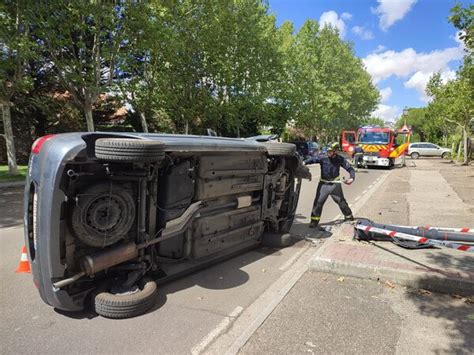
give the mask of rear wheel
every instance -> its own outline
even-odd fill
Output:
[[[121,284],[116,284],[106,291],[100,291],[94,295],[93,303],[94,302],[95,313],[108,318],[121,319],[135,317],[143,314],[155,305],[157,290],[157,285],[155,281],[145,277],[140,280],[137,285],[135,285],[125,290],[120,288]]]
[[[95,145],[95,154],[98,159],[110,161],[123,162],[137,162],[135,163],[157,162],[162,161],[164,157],[165,144],[158,141],[152,141],[137,139],[109,138],[101,138],[96,140]]]
[[[420,155],[419,153],[415,152],[414,152],[410,154],[411,158],[414,159],[418,159]]]

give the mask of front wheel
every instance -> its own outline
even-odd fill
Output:
[[[414,159],[418,159],[420,155],[419,153],[415,152],[414,152],[410,154],[411,158]]]
[[[441,157],[444,159],[448,159],[451,158],[451,154],[448,152],[444,152]]]
[[[165,144],[159,141],[135,139],[115,138],[101,138],[96,140],[95,145],[95,154],[98,159],[109,161],[120,162],[148,163],[159,162],[163,160],[165,155]]]

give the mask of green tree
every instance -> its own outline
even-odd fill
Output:
[[[31,39],[29,25],[25,17],[25,10],[26,2],[18,1],[3,1],[0,6],[0,76],[1,80],[0,93],[0,105],[2,108],[2,113],[4,133],[3,136],[6,142],[8,165],[10,174],[17,174],[17,163],[14,137],[13,133],[11,116],[12,98],[16,95],[27,90],[31,85],[31,79],[26,73],[25,67],[28,60],[34,57],[34,45]]]
[[[123,42],[123,23],[125,15],[126,7],[117,5],[112,2],[94,1],[96,0],[65,2],[57,0],[53,1],[32,3],[29,7],[29,22],[34,25],[34,32],[38,44],[42,45],[54,68],[59,82],[72,97],[78,108],[84,112],[88,131],[94,131],[94,124],[92,112],[93,107],[101,93],[105,93],[112,82],[116,73],[116,65],[117,55]]]
[[[434,100],[429,104],[428,109],[429,114],[442,120],[461,129],[463,138],[464,154],[464,164],[469,163],[468,144],[468,136],[469,124],[474,114],[474,90],[472,78],[468,75],[473,71],[465,60],[465,65],[459,69],[456,79],[443,83],[439,73],[435,74],[430,80],[427,86],[427,92]]]
[[[379,93],[373,85],[369,75],[365,70],[360,60],[354,54],[351,45],[340,39],[337,30],[330,27],[320,28],[316,21],[307,20],[296,36],[293,44],[289,50],[294,53],[291,58],[293,85],[294,114],[298,126],[305,129],[310,136],[318,135],[323,136],[323,140],[336,137],[343,128],[355,127],[375,109],[379,99]]]

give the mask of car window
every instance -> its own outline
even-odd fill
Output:
[[[419,144],[412,144],[411,143],[410,148],[418,148],[419,146]]]
[[[437,149],[438,147],[436,145],[429,143],[427,145],[426,143],[426,148],[433,149]]]

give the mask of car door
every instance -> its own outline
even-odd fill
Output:
[[[426,146],[426,155],[429,156],[436,156],[440,155],[440,150],[439,146],[436,145],[431,143],[427,143]]]
[[[419,143],[418,146],[417,150],[421,156],[429,156],[429,150],[427,144],[428,143]]]

